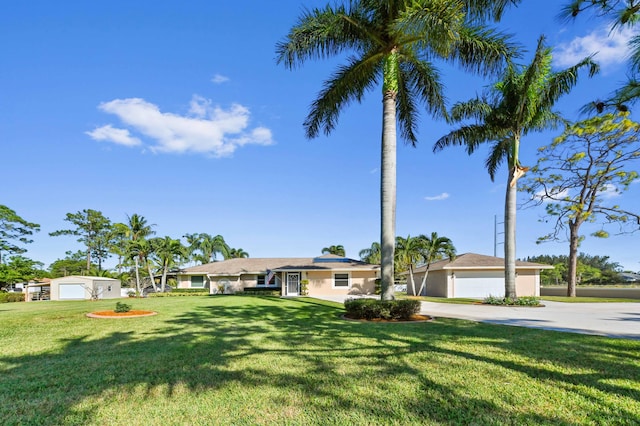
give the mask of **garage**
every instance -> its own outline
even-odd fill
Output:
[[[70,283],[60,283],[59,286],[59,300],[80,300],[85,299],[85,294],[86,290],[82,284]]]
[[[79,300],[106,299],[121,298],[121,284],[120,280],[105,277],[87,276],[68,276],[52,279],[50,282],[50,300]],[[45,300],[42,298],[32,298],[35,300]]]
[[[483,298],[491,296],[503,297],[505,292],[504,275],[502,271],[459,271],[454,275],[453,282],[453,297],[476,298]]]
[[[445,259],[432,263],[428,266],[420,266],[414,270],[414,281],[419,284],[427,273],[426,287],[423,291],[422,295],[434,297],[457,298],[474,298],[481,299],[489,296],[504,297],[505,291],[505,262],[503,258],[472,253],[464,253],[452,259]],[[516,296],[540,296],[540,271],[544,269],[553,269],[553,266],[521,261],[516,261]],[[407,294],[411,294],[409,285]],[[402,275],[408,275],[407,271]]]

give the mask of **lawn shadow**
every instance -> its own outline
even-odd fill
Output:
[[[463,385],[443,384],[434,373],[439,358],[485,363],[549,382],[591,399],[586,416],[600,417],[613,407],[584,392],[584,387],[640,399],[640,391],[616,385],[616,380],[622,378],[640,381],[637,359],[622,356],[626,351],[588,336],[564,336],[510,327],[497,330],[495,326],[456,320],[417,324],[375,324],[347,322],[338,318],[343,311],[331,303],[309,299],[291,300],[262,297],[239,297],[235,298],[208,298],[194,308],[150,322],[149,328],[141,332],[114,332],[102,337],[87,335],[60,339],[60,350],[9,357],[0,356],[0,399],[14,401],[0,408],[0,416],[9,424],[92,424],[100,419],[100,405],[91,401],[122,392],[130,392],[143,400],[161,397],[169,401],[181,396],[185,388],[196,394],[239,386],[243,389],[274,389],[263,397],[275,406],[291,404],[276,390],[293,389],[303,405],[299,419],[290,423],[345,423],[349,418],[365,423],[385,419],[391,424],[475,424],[498,423],[523,424],[570,424],[557,417],[543,415],[523,405],[516,410],[485,397],[481,388],[472,396]],[[562,351],[575,351],[587,373],[565,374],[548,367],[554,363],[562,363]],[[514,353],[519,362],[461,350],[452,343],[470,341],[479,346]],[[400,400],[393,400],[397,377],[406,377],[412,391]],[[262,423],[265,419],[248,406],[240,423]],[[640,421],[639,416],[630,409],[617,412],[619,423]],[[545,341],[545,346],[532,349],[531,340]],[[418,363],[415,359],[436,360],[429,364]],[[273,368],[273,359],[282,366]],[[628,351],[637,351],[639,344]]]

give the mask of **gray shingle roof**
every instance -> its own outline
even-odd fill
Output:
[[[243,274],[264,274],[268,270],[277,271],[296,270],[294,271],[307,270],[375,270],[379,269],[379,265],[372,265],[356,260],[333,255],[325,255],[312,258],[241,258],[233,259],[185,268],[180,272],[186,274],[193,274],[202,273],[212,275],[226,275],[235,276]]]
[[[497,269],[504,268],[504,259],[498,257],[483,255],[472,253],[466,253],[456,257],[453,261],[447,259],[432,263],[429,268],[429,271],[445,269]],[[545,269],[552,268],[551,266],[537,263],[521,261],[516,261],[516,269]],[[427,266],[423,266],[414,270],[415,273],[424,272]]]

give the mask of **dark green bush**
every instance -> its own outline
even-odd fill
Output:
[[[131,305],[120,302],[117,302],[115,307],[114,312],[118,313],[122,313],[129,312],[131,309]]]
[[[11,292],[0,292],[0,303],[22,302],[25,301],[25,296],[23,293]]]
[[[247,295],[270,296],[281,296],[281,287],[248,287],[243,289],[243,292],[239,294]]]
[[[175,289],[169,292],[148,293],[148,297],[171,297],[192,296],[207,296],[210,294],[208,289]]]
[[[373,299],[364,299],[347,299],[344,303],[347,314],[349,318],[372,320],[376,319],[393,320],[408,320],[420,311],[421,304],[419,300],[408,299],[388,301],[384,301]]]

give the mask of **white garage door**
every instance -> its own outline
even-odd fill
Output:
[[[82,284],[59,284],[59,300],[81,299],[85,299],[85,295],[86,291]]]
[[[454,297],[483,298],[490,296],[504,297],[504,288],[505,284],[504,277],[504,272],[500,271],[464,272],[456,271],[454,285]]]

